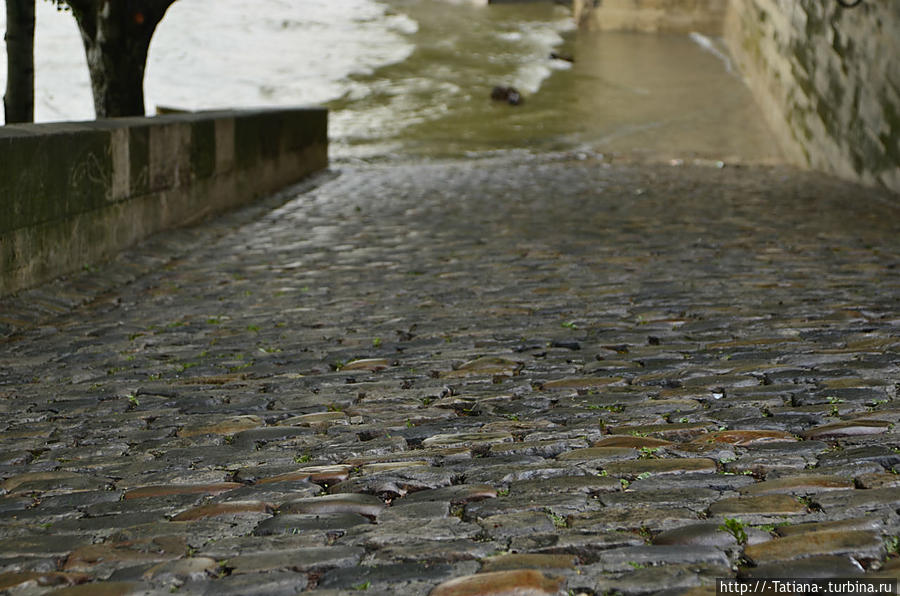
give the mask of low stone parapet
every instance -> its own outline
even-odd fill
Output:
[[[185,113],[146,118],[124,118],[72,123],[35,124],[0,127],[0,295],[8,294],[102,260],[156,232],[190,224],[271,193],[327,166],[327,110],[321,108]]]

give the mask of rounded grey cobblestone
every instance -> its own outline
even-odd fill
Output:
[[[353,167],[196,228],[161,235],[103,266],[0,300],[0,593],[59,593],[324,594],[494,594],[518,588],[536,593],[702,593],[723,575],[897,573],[900,498],[898,381],[900,377],[900,209],[895,198],[819,175],[784,169],[633,166],[546,158]]]

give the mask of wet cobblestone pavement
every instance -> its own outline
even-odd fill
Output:
[[[547,159],[348,168],[288,200],[276,199],[192,230],[166,234],[104,266],[2,301],[0,369],[0,590],[13,594],[390,594],[394,595],[711,594],[715,577],[900,575],[898,352],[900,345],[900,218],[896,200],[822,176],[778,169],[631,166]]]

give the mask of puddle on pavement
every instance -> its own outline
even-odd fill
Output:
[[[416,47],[406,60],[353,79],[368,93],[346,96],[328,104],[332,111],[332,158],[337,161],[375,161],[416,158],[440,158],[511,152],[542,152],[623,153],[635,159],[702,159],[749,162],[779,162],[781,157],[748,88],[731,68],[718,43],[713,51],[689,36],[574,32],[569,10],[550,3],[480,6],[442,1],[392,0],[386,4],[418,23],[418,29],[408,37]],[[515,85],[523,93],[524,103],[516,107],[489,98],[494,85]],[[574,56],[574,63],[549,58],[551,51]]]

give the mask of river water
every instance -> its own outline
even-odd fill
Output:
[[[323,104],[330,109],[331,160],[342,163],[531,152],[570,152],[577,155],[619,155],[631,158],[743,161],[776,161],[779,157],[748,90],[712,40],[682,36],[574,32],[570,10],[551,2],[483,6],[466,0],[217,0],[212,10],[209,0],[180,0],[173,5],[155,35],[148,63],[145,87],[149,112],[161,106],[195,110],[215,108]],[[42,121],[89,119],[93,117],[87,72],[72,15],[55,12],[47,2],[38,2],[37,73],[37,120]],[[515,85],[525,100],[517,106],[490,100],[494,85]],[[551,52],[573,56],[574,62],[550,58]]]

